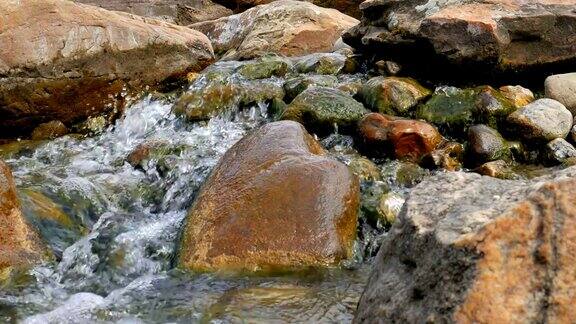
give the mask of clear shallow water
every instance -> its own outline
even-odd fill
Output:
[[[0,292],[0,322],[21,321],[25,323],[138,322],[304,322],[308,321],[349,322],[367,277],[367,266],[359,265],[354,270],[336,269],[320,272],[278,277],[226,277],[204,274],[183,273],[173,267],[181,224],[197,190],[222,155],[247,132],[268,121],[266,106],[262,104],[201,123],[187,124],[171,113],[172,103],[146,98],[133,105],[122,119],[101,135],[90,138],[64,137],[4,156],[11,166],[24,202],[31,197],[38,197],[51,202],[63,217],[70,217],[63,223],[76,224],[63,232],[49,220],[37,223],[43,235],[55,252],[56,260],[33,269],[30,282],[22,288]],[[175,151],[158,160],[153,159],[141,169],[136,169],[126,162],[126,157],[139,145],[148,142],[161,142]]]

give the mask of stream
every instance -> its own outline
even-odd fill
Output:
[[[361,231],[356,260],[339,268],[284,275],[256,276],[233,276],[186,273],[174,267],[181,225],[196,193],[219,159],[233,144],[253,129],[271,120],[264,102],[227,111],[208,121],[190,123],[172,113],[174,98],[160,98],[149,95],[133,103],[122,118],[99,135],[88,137],[69,135],[48,142],[32,143],[23,141],[3,147],[0,152],[13,171],[21,198],[25,215],[34,222],[54,252],[55,260],[34,268],[18,288],[0,292],[0,322],[46,323],[115,322],[127,323],[174,322],[350,322],[369,274],[369,259],[363,256],[374,254],[381,232],[370,228]],[[125,159],[138,145],[148,142],[161,142],[178,149],[176,153],[149,162],[141,168],[134,168]],[[328,146],[349,145],[335,134],[323,142]],[[332,149],[337,158],[346,159],[344,154]]]

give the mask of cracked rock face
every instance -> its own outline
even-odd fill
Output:
[[[376,52],[385,53],[395,59],[412,61],[416,58],[429,57],[431,53],[439,60],[457,64],[464,63],[487,65],[502,70],[519,70],[544,65],[565,64],[576,61],[576,0],[492,0],[478,1],[456,0],[368,0],[361,4],[364,15],[362,22],[345,35],[345,41],[354,47]]]
[[[307,2],[291,0],[281,0],[268,4],[256,6],[242,13],[210,21],[194,24],[189,26],[206,34],[210,39],[216,53],[229,60],[251,59],[267,53],[276,53],[288,56],[298,56],[321,52],[331,52],[336,42],[344,32],[358,23],[356,19],[343,14],[336,10],[319,7]]]
[[[424,181],[412,191],[396,223],[380,249],[372,275],[359,304],[356,322],[400,322],[421,323],[425,322],[504,323],[568,323],[576,319],[576,285],[574,281],[576,274],[576,168],[572,167],[548,176],[527,181],[499,180],[470,173],[454,172],[442,174]]]
[[[53,120],[60,120],[67,126],[91,116],[121,108],[123,95],[127,91],[140,89],[146,86],[154,86],[165,79],[184,75],[188,72],[201,70],[214,59],[210,41],[199,32],[167,23],[63,0],[6,0],[0,2],[0,76],[0,136],[15,135],[29,131],[39,124]]]

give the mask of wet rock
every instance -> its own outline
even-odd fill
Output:
[[[361,18],[361,12],[359,8],[359,4],[363,1],[359,0],[310,0],[308,1],[318,6],[326,8],[332,8],[351,16],[357,18]],[[275,1],[276,0],[215,0],[215,2],[220,3],[239,12],[244,10],[258,5],[265,4]]]
[[[334,44],[344,31],[356,24],[358,21],[335,10],[318,7],[310,3],[291,0],[280,0],[270,4],[258,6],[239,14],[211,21],[194,24],[189,26],[204,33],[210,38],[215,51],[225,59],[247,59],[257,57],[269,53],[275,53],[287,56],[298,56],[320,52],[330,52]]]
[[[53,121],[41,124],[35,128],[31,135],[31,140],[47,140],[52,139],[66,135],[69,131],[67,127],[61,122],[56,120],[57,121]]]
[[[472,164],[478,165],[483,163],[502,159],[507,160],[511,158],[511,152],[507,142],[498,131],[485,125],[475,125],[470,127],[468,133],[469,147],[469,151]]]
[[[445,141],[436,149],[431,152],[423,158],[422,165],[429,168],[434,169],[443,169],[449,171],[454,171],[462,169],[462,164],[464,153],[464,147],[461,143],[449,141]]]
[[[568,134],[572,126],[572,114],[560,103],[551,99],[539,99],[509,115],[507,120],[510,125],[515,128],[521,137],[527,140],[550,141],[556,138],[565,138]]]
[[[340,90],[326,87],[310,87],[295,98],[282,114],[281,119],[297,121],[303,123],[310,130],[319,134],[326,134],[332,132],[336,127],[343,132],[350,132],[355,128],[356,124],[368,111],[364,108],[362,104],[353,99],[350,95]]]
[[[299,73],[314,73],[326,75],[334,75],[338,74],[344,70],[346,66],[347,58],[346,56],[338,53],[315,53],[317,54],[312,54],[296,59],[295,65],[296,69]]]
[[[38,190],[27,188],[19,191],[19,196],[21,200],[22,211],[26,218],[34,228],[38,229],[42,237],[49,245],[52,251],[56,257],[60,257],[65,249],[80,239],[82,235],[87,233],[87,230],[82,226],[80,221],[76,220],[64,211],[63,207],[58,204],[53,200]]]
[[[515,104],[502,93],[488,86],[485,86],[474,89],[476,92],[476,97],[475,108],[473,113],[475,122],[482,123],[489,125],[490,127],[497,128],[502,125],[508,116],[518,108]]]
[[[511,71],[529,70],[544,65],[550,68],[556,66],[561,67],[576,60],[574,28],[576,27],[576,15],[573,10],[575,4],[570,0],[539,0],[526,2],[521,0],[497,0],[488,2],[452,1],[422,1],[416,0],[394,1],[370,0],[362,3],[360,7],[364,14],[362,22],[344,35],[344,40],[358,50],[372,53],[399,61],[412,63],[422,61],[429,67],[436,62],[440,63],[449,62],[448,67],[461,74],[463,69],[469,67],[478,72]],[[438,65],[438,70],[445,72],[444,65]]]
[[[49,259],[49,254],[36,231],[28,222],[25,218],[22,212],[20,202],[18,198],[14,181],[10,169],[4,162],[0,161],[0,283],[9,280],[14,271],[18,271],[29,267],[44,260]]]
[[[554,75],[548,77],[545,81],[545,93],[546,97],[556,100],[564,105],[572,114],[576,114],[576,72],[574,73],[570,73]]]
[[[442,133],[450,134],[459,137],[464,134],[465,130],[473,123],[474,112],[476,108],[477,92],[473,89],[468,89],[462,90],[457,88],[447,87],[443,87],[437,89],[430,99],[424,104],[419,107],[416,112],[416,117],[430,122],[439,127]]]
[[[519,179],[519,177],[514,171],[507,161],[501,160],[497,160],[482,164],[482,165],[474,170],[476,172],[482,175],[489,176],[494,178],[505,179]]]
[[[250,271],[336,265],[342,260],[351,256],[353,243],[356,236],[357,211],[359,204],[359,192],[358,181],[345,165],[326,156],[324,150],[297,122],[283,121],[268,124],[239,141],[226,153],[207,180],[189,212],[182,238],[179,262],[181,268],[199,271],[228,270],[246,270]]]
[[[264,79],[269,78],[274,76],[279,77],[283,77],[290,71],[292,67],[289,61],[277,56],[265,56],[250,62],[243,65],[238,69],[238,73],[245,78],[249,80]]]
[[[401,71],[401,65],[397,63],[392,61],[387,61],[381,60],[376,62],[375,61],[375,66],[378,73],[382,75],[391,75],[393,76],[397,74]]]
[[[148,141],[139,145],[126,157],[126,161],[134,168],[140,168],[146,170],[148,169],[148,163],[152,160],[157,160],[167,155],[175,153],[179,153],[180,149],[172,147],[169,142],[163,141]]]
[[[234,80],[231,75],[214,71],[210,71],[202,75],[192,84],[191,88],[178,99],[174,105],[173,110],[176,115],[181,116],[185,116],[189,121],[207,120],[221,113],[241,107],[259,103],[268,103],[275,102],[279,103],[283,98],[285,94],[282,87],[278,82],[266,80]]]
[[[517,85],[518,86],[503,86],[499,88],[501,94],[511,102],[516,108],[520,108],[534,101],[535,99],[533,92],[530,90],[521,86]]]
[[[360,156],[354,156],[351,160],[348,166],[353,173],[362,181],[377,181],[381,180],[381,176],[379,167],[375,163],[368,159],[364,157]]]
[[[548,158],[552,161],[556,163],[563,163],[568,159],[576,157],[576,148],[571,144],[562,138],[558,138],[549,142],[546,146],[546,151]]]
[[[405,202],[405,200],[402,196],[394,192],[390,192],[383,195],[380,199],[378,208],[380,219],[384,224],[389,225],[393,224],[398,216]]]
[[[380,155],[390,149],[396,158],[417,162],[436,148],[441,142],[443,138],[435,127],[423,121],[414,120],[400,119],[376,113],[372,113],[365,116],[358,124],[359,133],[363,143],[364,150],[367,150],[376,155]]]
[[[576,315],[573,305],[574,301],[574,263],[576,259],[576,212],[574,206],[576,179],[576,168],[570,168],[548,176],[527,181],[504,181],[471,173],[453,172],[440,174],[425,181],[412,190],[397,221],[383,242],[370,280],[359,304],[356,322],[409,322],[417,323],[429,321],[444,322],[486,322],[501,323],[513,321],[526,322],[570,322]],[[542,305],[548,305],[545,312]]]
[[[405,115],[422,100],[431,94],[431,91],[423,87],[415,80],[408,78],[386,77],[375,77],[366,82],[359,93],[360,97],[367,107],[373,110],[384,114],[399,115]]]
[[[289,103],[297,96],[311,86],[333,87],[337,84],[338,80],[335,76],[327,75],[303,75],[286,80],[283,86],[286,94],[285,101]]]
[[[74,0],[77,2],[97,6],[109,10],[122,11],[141,16],[150,17],[181,25],[186,25],[197,22],[216,19],[233,14],[233,11],[221,5],[216,4],[209,0],[157,0],[153,1],[143,0]]]
[[[154,87],[168,78],[175,79],[191,71],[199,71],[213,61],[213,53],[209,40],[202,34],[187,28],[119,12],[114,12],[95,7],[62,0],[30,1],[0,1],[0,10],[3,14],[0,53],[0,100],[0,136],[15,136],[28,133],[39,124],[53,120],[59,120],[66,125],[71,125],[92,116],[121,111],[125,95],[142,89],[147,86]]]

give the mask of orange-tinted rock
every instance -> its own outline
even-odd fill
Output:
[[[126,93],[140,90],[147,86],[155,86],[168,78],[184,77],[188,72],[201,70],[214,59],[210,41],[203,35],[188,28],[128,14],[62,0],[22,0],[18,1],[0,1],[0,76],[0,136],[16,136],[28,133],[39,124],[57,119],[68,126],[92,116],[121,111]]]
[[[576,317],[576,280],[576,168],[572,167],[548,176],[527,181],[519,180],[501,180],[470,173],[454,172],[440,174],[423,182],[413,189],[397,221],[381,246],[371,278],[361,299],[355,321],[359,323],[394,322],[417,323],[572,323]]]
[[[441,142],[443,138],[436,128],[430,124],[417,120],[400,119],[376,113],[372,113],[365,116],[359,123],[359,133],[366,149],[385,151],[387,146],[391,148],[396,158],[417,161],[434,150]]]
[[[357,24],[358,20],[343,14],[333,9],[321,8],[310,3],[291,0],[279,0],[272,3],[255,7],[239,14],[191,25],[190,27],[204,33],[211,39],[215,52],[227,59],[249,59],[269,53],[275,53],[287,56],[300,56],[313,53],[324,52],[331,52],[336,42],[346,30]]]
[[[355,47],[381,55],[404,62],[413,63],[420,59],[429,68],[435,59],[439,62],[449,61],[457,72],[462,70],[462,63],[469,63],[478,68],[478,72],[499,70],[516,71],[540,66],[544,64],[562,66],[576,61],[576,16],[574,0],[507,0],[473,1],[458,0],[446,1],[431,1],[409,0],[403,1],[369,0],[359,5],[364,14],[363,21],[344,36],[344,40]]]
[[[179,267],[197,271],[295,269],[311,266],[332,266],[351,256],[353,243],[356,236],[357,212],[359,204],[359,187],[357,178],[350,172],[347,166],[329,157],[319,143],[310,136],[300,124],[290,121],[269,123],[242,139],[225,154],[204,185],[189,212],[183,235],[179,257]]]
[[[39,262],[46,258],[48,254],[38,235],[35,231],[25,219],[22,213],[20,203],[18,199],[14,181],[10,169],[4,162],[0,161],[0,280],[5,279],[13,269],[27,268],[31,265]]]

